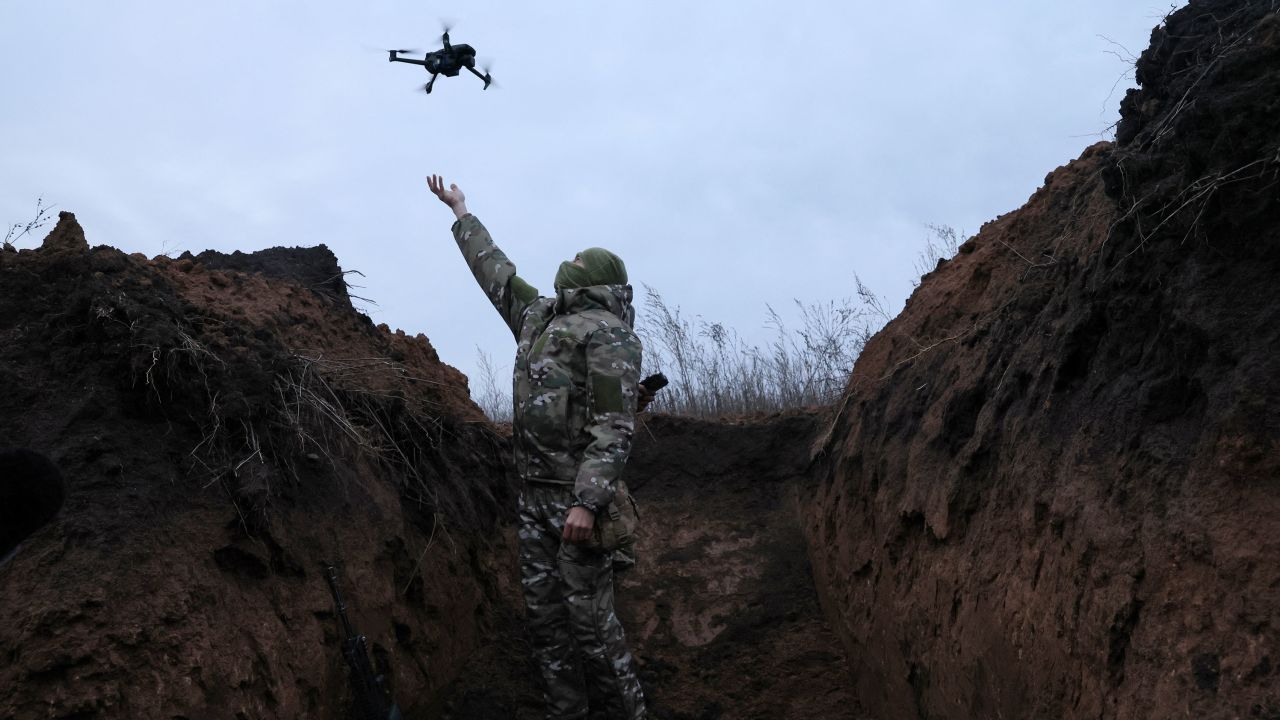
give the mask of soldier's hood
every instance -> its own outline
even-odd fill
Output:
[[[575,288],[564,288],[557,290],[555,309],[557,315],[573,314],[595,309],[603,309],[615,315],[629,327],[634,327],[634,309],[632,305],[633,291],[629,283],[615,285],[597,285]]]

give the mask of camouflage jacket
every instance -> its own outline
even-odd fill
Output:
[[[630,285],[603,285],[561,290],[553,297],[544,297],[516,274],[516,268],[474,215],[466,215],[452,226],[453,234],[474,276],[513,333],[518,344],[513,373],[513,444],[517,470],[525,481],[572,485],[578,500],[596,511],[609,503],[631,449],[642,352],[641,343],[633,331],[632,289]]]

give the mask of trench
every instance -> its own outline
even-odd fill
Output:
[[[149,260],[106,247],[90,249],[73,214],[63,213],[51,237],[77,240],[32,251],[0,253],[0,336],[23,340],[0,344],[0,436],[29,452],[0,452],[0,718],[351,718],[353,693],[341,649],[346,636],[326,580],[333,565],[354,632],[366,636],[371,661],[410,720],[542,718],[543,708],[523,628],[514,536],[515,483],[505,440],[468,400],[462,375],[440,363],[428,340],[383,328],[308,287],[316,268],[339,271],[329,251],[264,254],[232,266],[217,254]],[[644,512],[639,566],[616,581],[617,604],[654,718],[858,718],[848,665],[819,607],[795,499],[817,420],[813,414],[793,413],[755,420],[709,421],[642,415],[626,477]],[[323,346],[327,365],[296,350]],[[324,404],[296,400],[323,385]]]
[[[797,413],[752,421],[717,422],[655,415],[642,420],[625,476],[642,510],[638,566],[615,579],[616,605],[644,686],[650,717],[666,720],[715,720],[721,718],[776,718],[861,719],[847,661],[819,606],[797,511],[797,488],[808,463],[808,447],[817,419],[813,414]],[[502,629],[470,659],[437,711],[443,719],[542,718],[541,700],[516,609],[511,610]],[[507,595],[518,609],[518,590],[512,587]]]

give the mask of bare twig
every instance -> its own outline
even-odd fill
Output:
[[[23,238],[44,226],[52,219],[50,214],[54,205],[43,205],[43,199],[38,197],[35,216],[26,223],[15,223],[10,226],[3,241],[3,248],[13,250],[14,244]]]

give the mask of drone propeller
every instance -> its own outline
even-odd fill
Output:
[[[368,51],[383,53],[391,52],[401,54],[421,54],[423,51],[416,49],[406,49],[386,48],[381,46],[368,44],[362,44],[362,48]]]
[[[493,66],[493,61],[486,59],[481,65],[479,72],[485,82],[484,89],[501,87],[493,79],[491,73]]]

